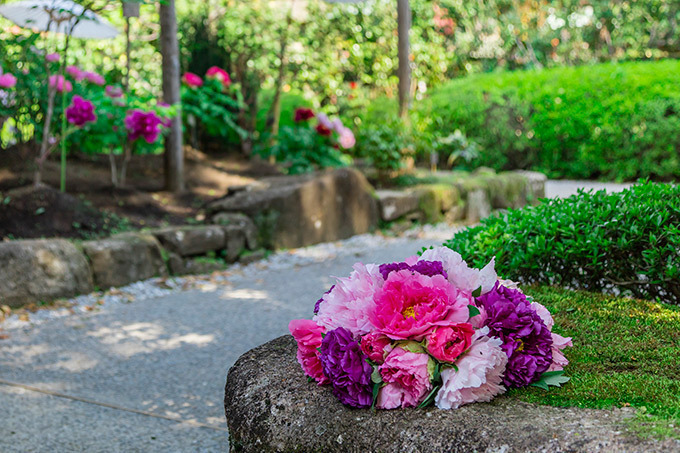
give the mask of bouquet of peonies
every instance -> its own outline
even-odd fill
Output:
[[[441,246],[397,263],[356,265],[349,278],[340,278],[316,303],[313,320],[292,320],[289,328],[298,345],[297,358],[307,376],[321,385],[330,384],[334,395],[344,404],[352,407],[390,409],[402,407],[425,407],[433,403],[441,409],[457,408],[468,403],[489,401],[509,387],[537,386],[546,389],[551,385],[559,386],[568,380],[561,370],[569,363],[560,350],[571,345],[571,339],[552,333],[553,319],[546,308],[523,294],[513,282],[499,280],[495,272],[493,260],[481,270],[469,268],[458,253]]]

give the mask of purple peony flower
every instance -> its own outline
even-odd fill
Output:
[[[77,95],[73,97],[71,105],[67,107],[65,111],[68,122],[76,126],[80,127],[89,122],[95,122],[97,117],[94,112],[94,105],[91,101],[83,99],[83,98]]]
[[[386,281],[390,273],[394,271],[409,270],[414,271],[427,276],[441,275],[448,279],[448,276],[440,261],[427,261],[418,261],[413,265],[403,262],[383,264],[379,266],[379,270]]]
[[[372,405],[372,389],[371,378],[372,368],[366,361],[366,357],[362,352],[358,342],[354,340],[351,331],[341,327],[327,333],[324,338],[319,349],[321,362],[324,375],[330,380],[333,390],[333,394],[345,405],[358,408],[366,408]]]
[[[315,315],[318,314],[320,307],[321,303],[323,300],[323,295],[315,304],[314,313]],[[329,290],[324,293],[325,294],[329,294],[335,287],[335,285],[332,285]]]
[[[504,384],[509,387],[524,387],[537,380],[541,374],[548,370],[552,362],[552,337],[549,329],[536,311],[532,308],[525,295],[517,290],[508,288],[497,283],[492,290],[477,299],[485,311],[488,317],[485,324],[490,330],[489,336],[499,337],[503,343],[502,348],[509,358],[504,379]]]
[[[157,139],[161,132],[162,120],[154,111],[145,112],[137,109],[129,112],[128,113],[125,119],[125,125],[129,133],[129,138],[131,142],[141,137],[148,143],[154,143]]]

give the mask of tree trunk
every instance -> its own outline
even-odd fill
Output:
[[[398,0],[398,56],[399,64],[398,68],[399,86],[399,114],[403,119],[406,115],[410,106],[410,89],[411,81],[410,52],[409,33],[411,26],[411,12],[409,0]]]
[[[180,76],[179,49],[177,35],[177,26],[175,6],[175,0],[167,0],[160,5],[161,45],[163,77],[163,98],[166,103],[172,105],[180,104]],[[165,189],[174,192],[180,192],[184,190],[183,159],[181,113],[178,113],[171,121],[170,133],[165,137],[165,152],[164,156],[165,166]]]

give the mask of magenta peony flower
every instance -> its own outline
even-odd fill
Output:
[[[319,326],[312,320],[301,319],[299,320],[294,320],[289,323],[289,331],[295,339],[298,346],[297,359],[306,375],[311,377],[317,381],[320,385],[328,383],[330,381],[324,376],[318,350],[322,342],[322,334],[325,333],[325,329]]]
[[[160,117],[153,111],[146,112],[137,109],[129,112],[128,113],[125,119],[125,125],[128,131],[129,140],[133,141],[142,136],[147,143],[154,143],[160,134],[162,121]]]
[[[386,385],[382,387],[377,398],[376,407],[383,409],[394,409],[400,407],[415,407],[423,401],[432,388],[428,368],[429,356],[425,353],[410,352],[398,346],[388,354],[383,364],[378,367],[381,375]]]
[[[223,69],[216,66],[212,66],[207,70],[206,74],[206,78],[219,80],[223,84],[224,88],[228,88],[231,84],[231,79],[228,73]]]
[[[351,130],[347,128],[343,128],[339,133],[338,142],[343,149],[350,149],[356,144],[356,140],[354,135]]]
[[[315,129],[319,135],[326,136],[331,136],[332,134],[332,130],[319,123],[315,128]]]
[[[484,308],[488,317],[486,323],[490,330],[490,335],[500,338],[503,343],[502,347],[509,359],[504,380],[505,385],[511,387],[523,387],[535,382],[550,366],[552,362],[552,337],[549,329],[536,311],[532,309],[525,295],[517,290],[510,289],[496,283],[492,291],[476,299]]]
[[[14,75],[9,73],[4,73],[6,74],[0,74],[0,88],[5,89],[13,88],[16,84],[17,83],[17,79]]]
[[[89,122],[95,122],[97,117],[94,112],[94,105],[91,101],[83,99],[83,98],[77,95],[73,97],[71,105],[65,110],[67,121],[76,126],[81,127]]]
[[[186,85],[192,88],[199,87],[203,85],[203,81],[200,76],[190,72],[188,72],[183,75],[182,80]]]
[[[387,279],[390,273],[394,271],[409,270],[414,271],[426,276],[443,275],[446,279],[447,275],[443,268],[442,263],[437,261],[418,261],[412,264],[408,264],[408,262],[397,262],[379,265],[379,269],[384,279]]]
[[[123,97],[123,90],[122,88],[117,86],[107,85],[105,88],[105,95],[109,97],[114,99]]]
[[[431,330],[439,326],[448,326],[467,321],[469,317],[468,305],[473,302],[470,293],[461,291],[449,283],[446,278],[441,275],[435,275],[431,277],[407,270],[402,270],[390,273],[388,278],[375,296],[375,309],[371,314],[371,320],[378,331],[393,339],[411,339],[419,341]]]
[[[71,82],[67,80],[61,75],[51,75],[48,80],[49,87],[54,89],[55,88],[58,93],[67,92],[71,92],[73,88]]]
[[[103,86],[105,84],[105,80],[103,76],[94,72],[85,72],[84,75],[85,79],[89,82],[99,86]]]
[[[358,343],[354,340],[351,332],[341,327],[327,333],[323,339],[320,348],[320,358],[324,375],[329,379],[333,389],[333,394],[345,405],[358,408],[366,408],[372,405],[372,386],[371,379],[372,367],[366,362],[366,358],[361,351]]]
[[[370,315],[375,309],[374,295],[384,282],[377,265],[373,264],[365,265],[358,263],[354,265],[354,270],[348,278],[338,278],[334,288],[322,297],[322,301],[319,305],[319,310],[314,319],[318,324],[330,331],[340,327],[347,329],[357,337],[369,333],[375,328],[370,319]]]
[[[573,346],[571,338],[566,338],[552,332],[551,331],[552,340],[552,354],[553,360],[550,367],[547,371],[558,371],[563,369],[569,362],[561,351],[564,348]],[[539,316],[543,321],[548,329],[552,331],[554,321],[549,311],[541,304],[533,301],[530,306]]]
[[[294,120],[296,123],[309,120],[315,117],[315,114],[312,109],[306,108],[297,108],[295,111],[294,116]]]
[[[333,124],[328,117],[328,116],[320,112],[317,116],[318,123],[315,128],[318,133],[323,136],[331,136],[333,129]]]
[[[78,82],[84,79],[86,74],[85,72],[80,70],[77,66],[71,65],[66,67],[66,73],[70,76],[76,81]]]
[[[371,360],[379,364],[383,363],[385,355],[392,349],[391,344],[391,340],[386,336],[376,332],[371,332],[360,339],[360,346],[363,353]]]
[[[449,281],[458,288],[464,291],[472,292],[481,287],[483,295],[492,289],[497,280],[497,276],[494,267],[494,259],[481,270],[469,268],[466,262],[462,259],[461,255],[446,247],[440,247],[427,250],[421,255],[421,260],[438,261],[442,262],[445,271],[447,272]]]
[[[45,55],[45,60],[48,62],[58,62],[60,59],[60,57],[59,53],[52,53]]]
[[[442,362],[449,362],[453,363],[458,357],[470,347],[472,338],[475,332],[473,326],[468,323],[463,323],[450,326],[440,327],[433,331],[426,337],[427,343],[427,350],[433,357]]]
[[[452,367],[445,367],[441,373],[443,383],[435,398],[435,405],[441,409],[455,409],[463,405],[476,402],[484,402],[491,401],[496,395],[504,393],[505,389],[501,383],[508,359],[501,347],[502,342],[499,338],[487,337],[488,327],[476,333],[469,351],[455,363],[457,369]]]

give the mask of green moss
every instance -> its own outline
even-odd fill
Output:
[[[435,223],[444,220],[444,213],[448,211],[458,204],[461,198],[460,193],[456,187],[449,185],[440,183],[438,184],[432,184],[416,186],[415,189],[418,195],[419,201],[419,209],[423,214],[425,223]]]
[[[574,347],[564,351],[571,364],[564,371],[572,380],[564,386],[547,392],[534,387],[510,391],[508,396],[529,402],[565,407],[570,406],[602,409],[630,406],[638,409],[638,415],[630,422],[637,432],[680,437],[680,373],[680,309],[660,303],[545,287],[528,287],[525,292],[549,309],[555,318],[555,332],[573,339]]]

